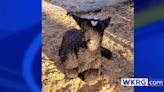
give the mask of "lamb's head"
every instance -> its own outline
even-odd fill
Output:
[[[97,19],[99,18],[82,18],[72,14],[72,16],[80,27],[81,27],[81,31],[80,29],[82,35],[83,35],[82,41],[85,42],[86,42],[87,47],[90,51],[94,51],[101,46],[103,34],[105,29],[108,25],[110,23],[111,17],[107,17],[109,18],[102,20]]]

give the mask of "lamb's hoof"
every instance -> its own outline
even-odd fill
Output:
[[[67,69],[66,72],[66,77],[72,79],[74,79],[78,77],[78,74],[77,69]]]
[[[105,48],[101,47],[101,55],[106,58],[108,59],[112,59],[112,55],[111,51]]]
[[[91,69],[87,71],[84,75],[84,83],[85,81],[87,85],[92,86],[90,85],[95,85],[98,81],[100,75],[99,70],[100,69]]]

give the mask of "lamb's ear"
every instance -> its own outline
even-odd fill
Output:
[[[80,27],[81,27],[81,23],[86,20],[86,19],[79,17],[73,14],[70,16],[72,16]]]
[[[107,17],[109,18],[102,20],[103,25],[104,23],[105,28],[104,29],[109,26],[107,25],[110,23],[111,17]]]

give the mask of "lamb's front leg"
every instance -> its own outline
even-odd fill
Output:
[[[91,85],[93,85],[97,83],[100,75],[100,69],[89,69],[84,75],[84,82],[85,80],[86,84]]]
[[[69,54],[69,56],[65,63],[64,62],[65,68],[65,73],[67,78],[73,79],[78,77],[78,73],[77,69],[78,65],[78,61],[75,54]]]
[[[67,78],[73,79],[78,77],[78,75],[77,68],[73,68],[75,69],[66,69],[66,74]]]
[[[101,67],[101,57],[99,57],[95,59],[96,60],[92,62],[91,65],[90,69],[86,70],[84,74],[83,75],[83,81],[84,81],[89,85],[93,85],[97,83],[100,75],[101,69],[100,71]]]

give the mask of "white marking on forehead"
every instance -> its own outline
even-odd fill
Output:
[[[91,22],[92,26],[96,26],[98,23],[98,21],[95,21],[91,20]]]
[[[98,18],[87,17],[87,19],[91,19],[98,20],[100,19]]]

